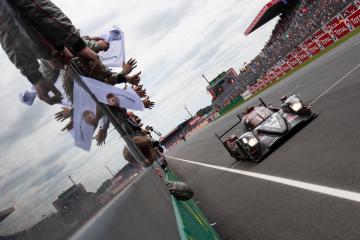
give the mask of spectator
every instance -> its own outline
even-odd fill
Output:
[[[88,47],[79,35],[79,31],[74,27],[69,19],[65,16],[61,10],[48,0],[39,0],[35,1],[27,0],[4,0],[0,2],[0,40],[2,47],[11,61],[21,72],[35,87],[40,99],[49,104],[57,103],[61,101],[61,95],[52,82],[46,81],[39,70],[39,64],[37,60],[42,58],[54,61],[60,61],[68,65],[74,53],[82,63],[91,66],[92,71],[96,69],[100,66],[100,60],[97,54]],[[54,93],[53,97],[49,97],[49,91]],[[45,51],[44,46],[48,46]]]

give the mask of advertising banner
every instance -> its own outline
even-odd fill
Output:
[[[267,77],[265,77],[261,80],[266,84],[267,84],[271,82],[271,80]]]
[[[344,22],[341,22],[333,28],[332,31],[337,38],[339,39],[343,37],[349,33],[350,31],[347,27]]]
[[[347,18],[354,27],[359,27],[360,25],[360,9],[359,9],[353,13]]]
[[[357,7],[355,4],[351,4],[345,8],[342,13],[343,16],[346,17],[347,17],[357,11],[358,8]]]
[[[326,48],[333,44],[334,42],[334,41],[331,37],[329,33],[325,33],[322,37],[319,38],[319,40],[323,47]]]
[[[331,30],[332,29],[340,23],[342,18],[339,16],[335,16],[333,19],[328,22],[325,26],[329,29]]]
[[[313,44],[313,40],[309,38],[310,39],[306,39],[303,43],[302,46],[306,48],[308,48],[309,45]]]
[[[303,50],[301,51],[297,54],[297,56],[302,62],[304,62],[309,59],[309,55],[307,54],[305,50]]]
[[[286,63],[282,65],[281,68],[284,73],[286,73],[290,71],[291,69],[291,68],[288,63]]]
[[[270,81],[274,81],[277,77],[276,76],[273,72],[270,72],[267,76],[268,79],[269,77]]]
[[[314,42],[306,48],[308,49],[308,50],[313,56],[319,53],[321,50],[318,44]]]
[[[293,58],[293,57],[292,53],[288,53],[290,54],[286,55],[285,59],[288,60],[292,58]]]
[[[284,74],[282,70],[280,69],[282,68],[276,68],[274,71],[275,75],[278,77],[280,77]]]
[[[288,62],[291,67],[294,68],[300,64],[300,62],[294,57],[290,59],[289,60]]]
[[[317,39],[319,39],[323,34],[324,36],[325,32],[323,29],[319,29],[318,31],[314,33],[313,37]]]

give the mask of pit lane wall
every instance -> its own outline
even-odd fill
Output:
[[[358,0],[348,6],[321,28],[316,31],[312,36],[307,39],[286,56],[286,57],[279,62],[262,78],[257,80],[257,83],[251,86],[248,90],[252,94],[245,97],[250,97],[265,88],[274,81],[275,81],[301,64],[306,62],[347,35],[351,32],[360,27],[360,1]]]
[[[185,201],[181,201],[176,199],[175,197],[171,196],[173,206],[177,222],[180,236],[181,240],[186,240],[190,239],[197,240],[217,240],[219,239],[216,233],[198,206],[193,199]],[[182,180],[177,177],[172,169],[168,167],[166,170],[166,179],[170,181],[175,181]]]

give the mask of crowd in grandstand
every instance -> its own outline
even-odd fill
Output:
[[[306,39],[344,9],[349,4],[355,2],[351,0],[301,0],[293,7],[287,8],[280,16],[280,18],[274,29],[270,38],[260,53],[249,63],[244,66],[240,71],[240,78],[244,81],[246,85],[251,86],[268,71],[273,67],[295,48]]]

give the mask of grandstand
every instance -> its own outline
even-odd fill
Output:
[[[322,1],[309,0],[270,0],[260,11],[244,33],[247,36],[274,18],[278,16],[279,20],[274,28],[270,37],[266,44],[259,54],[247,64],[240,69],[239,76],[232,68],[227,71],[220,74],[213,80],[212,80],[207,88],[208,92],[212,95],[212,103],[216,110],[220,111],[236,101],[241,101],[241,95],[247,88],[251,92],[255,92],[282,75],[319,52],[328,46],[321,43],[322,39],[318,39],[323,35],[329,33],[333,39],[325,39],[329,42],[334,42],[334,37],[331,29],[340,21],[344,21],[343,17],[348,16],[357,10],[360,1],[345,0],[341,1],[321,0]]]

